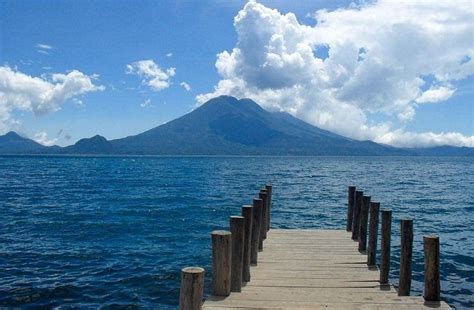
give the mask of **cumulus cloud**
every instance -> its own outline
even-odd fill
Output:
[[[448,100],[453,94],[457,90],[449,87],[442,86],[438,87],[432,87],[421,94],[415,101],[418,103],[431,103],[436,102]]]
[[[190,91],[191,90],[191,86],[187,83],[185,82],[181,82],[180,85],[181,86],[187,91]]]
[[[172,57],[173,55],[174,54],[170,52],[166,54],[166,57]]]
[[[95,75],[87,75],[79,71],[74,70],[66,74],[56,73],[49,75],[49,78],[43,77],[34,77],[13,69],[7,66],[0,66],[0,131],[4,132],[17,121],[10,116],[14,110],[31,112],[38,116],[59,110],[62,104],[70,99],[74,99],[78,96],[91,92],[100,91],[105,87],[94,84],[94,80],[98,77]]]
[[[41,144],[46,146],[50,146],[54,145],[57,141],[58,140],[57,138],[49,139],[47,133],[45,132],[39,132],[34,135],[33,140]]]
[[[161,69],[159,65],[150,59],[151,60],[142,60],[131,63],[126,66],[126,74],[136,74],[142,77],[142,83],[149,86],[152,90],[156,91],[160,91],[169,87],[171,83],[171,79],[175,74],[176,71],[174,67],[171,67],[165,70]]]
[[[321,9],[314,14],[316,26],[302,25],[293,13],[284,14],[253,1],[248,2],[233,20],[238,37],[236,45],[231,51],[223,51],[217,55],[216,68],[221,77],[213,92],[198,95],[196,99],[201,103],[215,96],[225,94],[254,99],[268,109],[286,111],[315,125],[357,139],[368,139],[399,146],[422,146],[446,144],[474,146],[471,138],[455,133],[408,133],[394,124],[412,121],[415,117],[418,104],[444,101],[456,93],[456,83],[474,73],[474,47],[472,43],[472,34],[474,30],[472,5],[470,1],[446,2],[400,1],[380,0],[330,11]],[[393,120],[381,123],[374,122],[371,117],[375,113],[382,113]],[[327,49],[327,57],[317,56],[320,49]]]

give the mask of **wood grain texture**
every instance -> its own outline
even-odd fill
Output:
[[[213,288],[213,294],[217,296],[227,296],[230,294],[231,286],[231,265],[232,243],[232,234],[228,231],[213,231],[211,234],[212,244]]]
[[[182,269],[181,276],[181,284],[179,306],[180,310],[200,310],[202,307],[203,296],[204,286],[204,269],[199,267],[187,267]]]
[[[381,225],[381,247],[380,270],[380,284],[387,284],[389,276],[390,268],[391,242],[391,232],[392,214],[391,210],[386,209],[381,211],[382,222]]]
[[[232,236],[232,247],[231,270],[231,292],[240,292],[242,285],[243,263],[244,249],[245,227],[245,218],[241,216],[230,216],[230,229]]]
[[[271,183],[267,184],[265,186],[268,194],[267,201],[268,208],[267,213],[267,231],[270,230],[271,224],[271,218],[272,200],[272,192],[273,188]]]
[[[360,251],[366,251],[367,247],[367,239],[368,223],[368,219],[370,204],[371,197],[369,196],[363,196],[362,201],[362,203],[360,211],[360,221],[359,225],[358,244],[359,242],[358,249]]]
[[[413,220],[408,218],[400,219],[400,236],[401,240],[400,257],[400,264],[399,287],[399,296],[409,296],[411,291],[412,269],[412,259],[413,237]]]
[[[244,253],[243,264],[242,277],[242,281],[246,282],[250,281],[251,276],[250,271],[251,246],[252,227],[253,221],[253,207],[249,205],[243,205],[242,208],[242,213],[241,213],[245,220],[244,245]]]
[[[424,297],[426,301],[440,301],[440,259],[439,236],[423,236],[424,244],[424,285],[425,283],[424,292]]]
[[[377,242],[378,236],[379,215],[380,203],[376,202],[371,202],[369,211],[370,216],[369,225],[369,236],[367,252],[367,265],[371,266],[376,265]]]
[[[253,222],[251,240],[251,264],[257,264],[258,260],[258,249],[260,238],[260,231],[262,215],[262,200],[258,198],[254,198],[253,201]]]
[[[348,186],[348,196],[347,211],[346,230],[346,231],[350,232],[352,229],[353,212],[354,208],[355,195],[356,187],[354,186]]]
[[[358,244],[351,240],[351,233],[345,230],[288,230],[272,229],[268,233],[264,251],[259,253],[258,265],[251,267],[252,280],[244,285],[240,293],[232,293],[229,297],[210,296],[203,305],[204,309],[362,309],[417,309],[426,308],[451,309],[445,302],[426,303],[422,296],[415,297],[411,296],[400,297],[392,286],[387,285],[381,286],[379,282],[379,269],[375,266],[367,266],[367,257],[358,252]]]
[[[353,214],[352,229],[352,240],[358,240],[359,234],[360,214],[362,203],[363,191],[357,191],[356,189],[355,196],[355,200]]]

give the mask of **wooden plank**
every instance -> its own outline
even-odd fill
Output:
[[[351,233],[343,230],[280,230],[272,229],[268,233],[265,243],[264,251],[258,254],[258,266],[250,266],[251,281],[243,285],[241,293],[233,293],[227,297],[210,296],[204,303],[203,308],[212,310],[227,309],[387,309],[414,309],[435,307],[439,309],[451,309],[446,303],[426,304],[422,297],[398,296],[396,290],[391,286],[380,286],[379,278],[380,274],[376,266],[367,267],[367,256],[357,250],[358,244],[351,239]]]

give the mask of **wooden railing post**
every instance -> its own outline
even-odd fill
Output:
[[[413,233],[413,220],[407,218],[405,219],[401,219],[401,226],[400,230],[401,236],[400,264],[400,272],[399,287],[398,296],[409,296],[411,289],[412,272],[411,268],[412,260]]]
[[[369,232],[368,251],[368,256],[367,265],[371,266],[375,266],[376,264],[377,241],[378,233],[379,217],[379,213],[380,203],[376,202],[371,202],[370,207],[370,215]]]
[[[218,296],[229,296],[231,289],[231,265],[232,243],[232,234],[228,231],[214,231],[211,233],[212,241],[212,255],[213,277],[213,295]]]
[[[232,247],[231,270],[231,292],[241,292],[242,280],[243,269],[243,265],[244,243],[245,221],[244,217],[240,216],[230,216],[230,229],[232,236]]]
[[[361,191],[356,191],[355,194],[355,201],[353,213],[352,230],[352,240],[356,241],[357,239],[358,241],[359,234],[360,218],[360,214],[362,202],[363,192]]]
[[[388,284],[389,273],[390,269],[391,237],[392,210],[382,210],[381,213],[382,220],[381,227],[381,248],[380,271],[380,284],[383,285]]]
[[[268,194],[267,201],[268,208],[267,209],[267,231],[269,231],[271,226],[271,217],[272,199],[272,184],[270,183],[265,186]]]
[[[260,238],[260,232],[262,213],[262,203],[263,205],[262,199],[257,198],[253,198],[253,220],[251,240],[251,264],[257,264],[258,254],[258,249]]]
[[[358,250],[361,251],[366,251],[367,247],[367,236],[368,222],[368,218],[370,203],[371,197],[369,196],[363,196],[361,209],[360,210],[360,218],[359,235],[358,242],[359,240]]]
[[[435,235],[431,236],[423,236],[424,244],[424,299],[427,301],[440,301],[440,254],[439,237]]]
[[[180,310],[201,310],[202,306],[204,286],[204,269],[199,267],[187,267],[182,269],[181,274],[181,286],[180,293],[179,306]]]
[[[252,227],[253,213],[253,207],[249,205],[244,205],[246,206],[242,206],[242,213],[241,213],[245,220],[244,245],[244,252],[242,278],[243,282],[249,282],[251,277],[250,272],[250,258],[251,250],[250,252],[251,244]]]
[[[352,229],[353,211],[354,207],[355,193],[356,187],[354,186],[349,186],[348,189],[348,199],[347,214],[346,231],[350,232]]]
[[[259,194],[259,198],[262,199],[262,219],[260,223],[261,227],[260,228],[259,251],[263,250],[263,242],[266,238],[267,233],[266,224],[267,204],[267,191],[265,190],[261,190]]]

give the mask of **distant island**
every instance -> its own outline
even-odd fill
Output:
[[[229,96],[222,96],[212,99],[193,111],[170,122],[136,135],[110,141],[99,135],[89,138],[82,139],[73,145],[65,147],[42,145],[30,139],[21,136],[14,132],[10,132],[0,137],[0,154],[21,154],[26,155],[55,154],[126,155],[298,155],[321,156],[326,155],[367,156],[374,155],[379,156],[392,155],[403,156],[418,155],[441,156],[474,156],[474,148],[464,147],[443,146],[427,148],[398,148],[369,141],[358,141],[313,126],[287,113],[266,111],[255,102],[249,99],[239,99]]]

